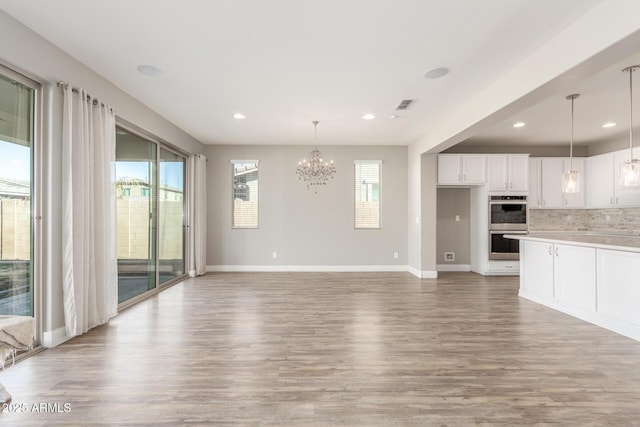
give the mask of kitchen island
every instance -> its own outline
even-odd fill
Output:
[[[637,340],[640,341],[640,237],[625,235],[611,235],[592,233],[559,233],[555,232],[504,236],[520,241],[520,296]]]

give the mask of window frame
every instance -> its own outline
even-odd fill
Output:
[[[234,160],[230,160],[231,170],[231,218],[230,218],[232,230],[246,230],[259,229],[260,219],[260,165],[260,160],[250,159],[239,159]],[[239,226],[234,224],[235,211],[235,187],[235,165],[239,163],[255,163],[257,167],[258,182],[257,197],[256,215],[257,217],[255,226]]]
[[[352,183],[353,187],[353,209],[354,207],[353,216],[353,225],[355,230],[378,230],[382,229],[382,178],[382,170],[383,160],[354,160],[353,179]],[[378,167],[378,223],[377,227],[365,227],[357,225],[357,206],[356,181],[357,169],[359,165],[377,165]]]

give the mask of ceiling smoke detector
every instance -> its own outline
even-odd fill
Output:
[[[435,79],[443,77],[447,75],[450,71],[450,69],[446,67],[436,67],[429,70],[424,73],[424,77],[430,79]]]

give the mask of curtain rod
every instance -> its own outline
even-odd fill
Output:
[[[89,94],[90,93],[85,92],[86,100],[89,101],[93,101],[93,105],[97,105],[99,104],[103,107],[107,107],[112,112],[114,111],[113,108],[104,103],[100,101],[96,98]],[[69,82],[62,81],[58,81],[57,84],[58,87],[62,87],[65,89],[71,88],[72,92],[74,92],[80,94],[80,89],[70,86]]]

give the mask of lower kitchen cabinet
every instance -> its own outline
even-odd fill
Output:
[[[554,245],[551,243],[532,241],[524,241],[520,240],[520,252],[521,256],[520,263],[521,272],[520,276],[521,286],[521,292],[525,292],[533,297],[548,299],[552,299],[554,295],[554,262],[553,249]]]
[[[577,309],[596,311],[596,249],[592,248],[533,241],[521,241],[521,291],[537,299],[554,299],[558,302]]]
[[[565,240],[538,239],[523,236],[520,240],[520,296],[640,341],[640,253],[636,250],[616,250],[616,245],[608,243],[593,245],[575,244],[565,244]]]
[[[610,318],[622,320],[640,328],[640,253],[636,253],[620,251],[599,249],[597,258],[598,272],[598,311]]]
[[[596,249],[585,247],[554,244],[554,286],[556,299],[572,307],[592,311],[596,311]]]

